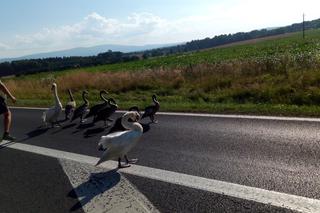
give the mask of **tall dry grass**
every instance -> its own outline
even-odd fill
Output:
[[[58,84],[59,93],[65,98],[67,89],[71,89],[75,92],[86,90],[100,90],[105,89],[112,93],[119,94],[123,94],[135,91],[145,92],[149,91],[164,94],[173,94],[189,101],[222,102],[247,103],[272,103],[295,104],[316,104],[320,103],[320,91],[317,87],[320,82],[320,59],[319,55],[313,55],[308,53],[304,55],[286,55],[274,57],[259,58],[255,58],[247,60],[232,60],[215,63],[203,63],[182,67],[168,68],[160,67],[152,69],[132,72],[128,71],[116,72],[87,72],[83,71],[68,73],[55,78],[50,75],[40,79],[33,78],[27,79],[10,79],[5,81],[6,85],[10,88],[17,97],[23,99],[51,99],[50,85],[53,81]]]

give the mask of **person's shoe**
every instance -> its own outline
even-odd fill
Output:
[[[16,139],[16,138],[12,136],[8,133],[5,133],[3,136],[2,140],[13,141],[17,140]]]

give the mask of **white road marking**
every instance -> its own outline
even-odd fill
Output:
[[[206,178],[158,169],[135,165],[131,167],[121,170],[121,173],[125,173],[151,179],[165,182],[179,185],[210,192],[238,198],[274,206],[285,208],[296,211],[308,213],[320,212],[320,200],[294,195],[283,193],[252,187]],[[93,165],[98,161],[98,158],[94,157],[57,150],[19,143],[9,143],[3,145],[9,148],[33,153],[61,159],[70,160],[82,163]],[[113,161],[109,161],[100,165],[100,167],[110,170],[117,167],[117,162]]]
[[[50,108],[40,107],[23,107],[9,106],[10,109],[20,109],[35,110],[46,110]]]
[[[242,119],[266,120],[285,121],[291,121],[312,122],[320,122],[320,118],[315,118],[295,117],[289,117],[269,116],[264,116],[244,115],[239,115],[219,114],[199,113],[189,113],[169,112],[158,112],[157,115],[181,116],[196,117],[202,117],[221,118]],[[9,108],[16,109],[20,109],[39,110],[45,110],[49,108],[24,107],[11,107]],[[119,110],[116,112],[120,113],[124,113],[127,111]]]
[[[87,213],[93,213],[116,212],[149,213],[155,213],[159,212],[146,197],[135,188],[126,178],[116,171],[113,170],[106,172],[105,169],[92,166],[92,165],[80,163],[74,161],[59,159],[61,165],[65,173],[68,177],[81,204],[82,209]],[[81,206],[77,204],[71,208],[76,209]]]

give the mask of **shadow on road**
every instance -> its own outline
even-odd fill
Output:
[[[79,124],[76,128],[76,131],[72,132],[72,134],[75,134],[80,132],[84,130],[85,129],[95,126],[95,124],[93,123],[81,123],[83,124]]]
[[[97,134],[101,133],[106,130],[104,129],[106,128],[100,127],[99,128],[95,128],[86,130],[84,133],[84,137],[87,138],[94,136]]]
[[[72,207],[71,207],[70,211],[75,211],[81,208],[91,201],[93,198],[100,194],[102,194],[106,191],[110,189],[118,184],[121,178],[120,174],[118,173],[118,169],[115,169],[107,172],[97,173],[92,173],[88,181],[83,183],[68,193],[68,197],[82,199]]]
[[[58,130],[54,132],[50,133],[52,134],[56,134],[63,131],[64,130],[71,128],[77,125],[78,124],[72,123],[67,125],[66,125],[62,127]]]
[[[27,137],[18,141],[18,142],[22,142],[39,136],[46,133],[50,128],[48,127],[44,128],[38,128],[27,133],[26,132]]]
[[[10,146],[11,145],[16,143],[14,142],[5,142],[7,143],[0,144],[0,150]]]

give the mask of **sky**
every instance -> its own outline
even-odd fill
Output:
[[[178,43],[224,34],[249,31],[262,28],[283,26],[302,21],[302,14],[306,13],[306,20],[320,19],[320,0],[314,0],[203,0],[11,0],[1,2],[0,13],[0,58],[14,57],[37,53],[68,49],[76,47],[87,47],[105,44],[136,45]]]

